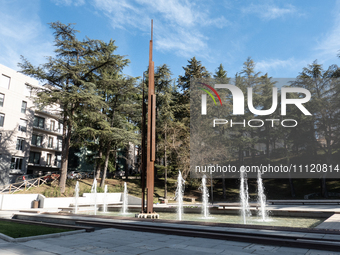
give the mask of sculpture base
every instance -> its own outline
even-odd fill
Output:
[[[135,218],[142,218],[146,219],[148,218],[155,219],[159,219],[159,214],[155,213],[138,213],[140,214],[135,214]]]

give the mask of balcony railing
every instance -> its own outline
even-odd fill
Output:
[[[44,109],[38,107],[37,106],[36,111],[44,113],[55,116],[56,117],[61,117],[60,112],[61,111],[51,112],[53,111],[48,111]]]
[[[46,162],[39,163],[35,163],[29,162],[28,165],[32,166],[47,167],[56,168],[60,168],[61,166],[61,161],[55,161],[50,164],[44,163]]]
[[[61,146],[49,146],[45,144],[38,145],[34,144],[31,143],[31,147],[32,146],[43,149],[53,150],[60,151],[62,150]]]
[[[34,126],[33,127],[38,129],[52,132],[56,133],[61,134],[61,132],[62,130],[58,128],[54,128],[50,126],[46,125],[44,127]]]

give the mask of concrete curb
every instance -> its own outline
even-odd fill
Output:
[[[26,237],[14,238],[8,236],[4,234],[0,233],[0,239],[2,239],[8,242],[24,242],[32,240],[46,239],[47,238],[57,237],[71,235],[85,232],[87,230],[74,230],[76,231],[72,231],[57,233],[42,235]]]

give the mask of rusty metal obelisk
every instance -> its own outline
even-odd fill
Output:
[[[151,39],[149,45],[149,69],[148,92],[148,112],[147,135],[147,186],[146,184],[147,190],[147,213],[153,213],[153,206],[154,184],[154,172],[155,150],[155,144],[156,136],[155,132],[156,127],[155,122],[156,124],[156,100],[154,80],[154,62],[152,61],[153,39],[153,20],[151,20]]]

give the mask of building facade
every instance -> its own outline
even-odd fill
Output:
[[[0,187],[14,181],[18,175],[27,174],[35,174],[40,175],[51,172],[56,172],[60,171],[62,140],[62,125],[60,122],[59,108],[56,106],[41,108],[34,102],[34,89],[31,87],[41,87],[38,81],[26,76],[0,64]]]

